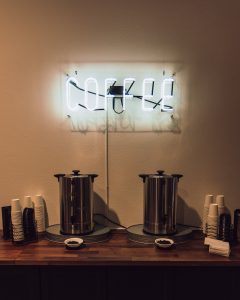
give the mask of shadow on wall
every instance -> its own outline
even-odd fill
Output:
[[[104,200],[98,194],[94,192],[94,205],[93,203],[94,211],[94,219],[95,223],[111,227],[113,228],[120,227],[120,221],[118,217],[116,212],[113,210],[108,208],[108,207]]]
[[[97,193],[94,193],[94,221],[97,223],[108,226],[112,227],[121,226],[120,221],[117,214],[114,210],[108,208],[107,204],[104,201]],[[180,224],[196,226],[201,226],[201,222],[202,222],[201,218],[197,212],[197,211],[187,205],[184,199],[179,196],[178,195],[177,214],[177,223]],[[188,224],[187,222],[186,224],[186,220],[190,220]],[[113,221],[113,223],[112,224],[109,220]]]
[[[45,222],[45,227],[46,229],[49,225],[49,216],[46,203],[45,199],[42,197],[43,203],[44,212]]]
[[[202,221],[201,218],[197,212],[197,211],[187,205],[184,199],[179,196],[178,195],[177,210],[177,223],[180,224],[196,226],[201,226]],[[191,221],[188,221],[189,220]]]

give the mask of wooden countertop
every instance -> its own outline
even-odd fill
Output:
[[[11,241],[6,241],[0,238],[0,265],[75,265],[82,266],[86,265],[99,266],[186,266],[240,266],[240,244],[232,247],[231,254],[229,258],[216,255],[212,255],[208,253],[208,248],[203,245],[203,241],[198,232],[194,232],[193,239],[170,249],[159,249],[152,245],[146,245],[133,242],[128,240],[125,231],[114,231],[109,241],[100,243],[90,244],[79,250],[67,250],[63,244],[59,244],[42,239],[35,243],[21,246],[14,245]]]

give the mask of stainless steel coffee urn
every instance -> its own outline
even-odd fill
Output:
[[[157,174],[140,174],[139,176],[143,179],[144,185],[144,224],[143,231],[150,234],[159,235],[170,235],[176,233],[176,216],[177,196],[178,180],[184,175],[178,174],[167,175],[162,171],[157,171]]]
[[[59,184],[60,208],[60,231],[62,234],[77,235],[82,235],[92,233],[94,225],[93,222],[93,186],[94,178],[99,175],[93,174],[80,174],[80,170],[73,170],[73,173],[68,175],[62,174],[55,174],[54,176],[58,178]]]

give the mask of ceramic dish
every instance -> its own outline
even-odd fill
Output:
[[[174,241],[172,239],[164,238],[157,238],[155,241],[155,245],[160,248],[169,248],[173,246],[174,245]]]
[[[65,245],[67,249],[79,249],[80,247],[83,243],[83,239],[79,238],[68,238],[70,239],[66,239],[64,242]]]

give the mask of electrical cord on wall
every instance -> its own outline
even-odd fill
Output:
[[[128,228],[124,226],[119,223],[116,222],[112,220],[103,214],[98,213],[94,213],[94,216],[101,216],[102,217],[111,223],[120,227],[124,229],[126,229]]]
[[[201,229],[201,227],[199,226],[191,225],[185,224],[177,223],[177,225],[185,227],[191,227],[197,229]]]
[[[123,226],[123,225],[112,220],[103,214],[99,213],[95,213],[94,216],[99,216],[105,219],[111,223],[120,227],[124,229],[127,229],[127,227]],[[200,230],[201,228],[202,227],[198,226],[186,224],[177,223],[177,225],[190,228],[194,228]]]
[[[108,215],[109,209],[109,138],[108,121],[108,109],[106,109],[105,117],[106,115],[105,124],[105,160],[105,179],[106,197],[106,205],[107,203],[105,210],[105,215]]]

